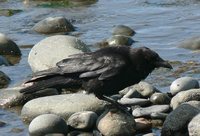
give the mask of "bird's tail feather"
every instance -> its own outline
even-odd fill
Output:
[[[20,91],[20,93],[28,94],[32,93],[48,88],[56,88],[71,87],[76,86],[76,87],[80,85],[79,83],[80,82],[76,80],[71,78],[67,78],[63,76],[52,76],[48,77],[44,77],[40,79],[34,80],[33,82],[29,81],[31,82],[26,82],[22,85],[23,87]]]

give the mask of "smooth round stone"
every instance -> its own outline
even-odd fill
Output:
[[[7,87],[11,80],[4,72],[0,71],[0,88],[4,88]]]
[[[11,65],[9,61],[8,63],[8,61],[5,57],[1,56],[0,57],[0,67],[1,65],[10,66]]]
[[[132,115],[135,117],[140,117],[149,116],[153,113],[158,113],[163,112],[164,113],[168,111],[169,111],[170,107],[169,105],[154,105],[152,106],[151,106],[143,108],[137,108],[133,110]]]
[[[200,89],[191,89],[189,90],[180,92],[174,96],[171,100],[170,106],[174,109],[176,108],[181,104],[185,102],[191,101],[193,100],[200,101]]]
[[[134,36],[136,32],[134,30],[127,26],[123,25],[118,25],[114,27],[112,31],[112,35],[119,35],[130,36]]]
[[[200,113],[198,114],[189,122],[188,126],[189,136],[200,136]]]
[[[114,111],[109,111],[107,110],[98,118],[97,123],[97,127],[100,132],[105,136],[133,136],[135,134],[136,128],[135,120],[134,120],[133,116],[130,115],[120,111],[112,112]]]
[[[138,91],[143,97],[148,97],[149,98],[153,93],[158,92],[158,90],[150,84],[146,82],[142,81],[137,84],[132,86],[132,87]]]
[[[86,129],[86,130],[90,129],[94,127],[97,119],[98,117],[98,116],[95,112],[89,111],[82,111],[84,112],[79,112],[72,114],[69,118],[67,122],[67,124],[73,128],[78,129]]]
[[[118,102],[124,105],[131,106],[137,106],[135,105],[143,106],[151,104],[149,103],[151,102],[147,99],[137,98],[121,98]]]
[[[57,36],[52,36],[44,39],[35,45],[31,50],[28,57],[28,62],[31,67],[32,71],[35,72],[48,69],[56,66],[56,63],[66,58],[70,55],[84,52],[88,52],[90,51],[89,49],[82,41],[75,37],[71,36],[59,35],[55,35]]]
[[[167,113],[151,113],[150,117],[153,119],[160,119],[165,120],[168,115]]]
[[[7,37],[5,36],[7,35],[3,35],[5,34],[0,33],[0,55],[12,55],[21,56],[21,52],[19,48],[16,43]]]
[[[131,38],[127,36],[119,35],[115,35],[110,38],[105,41],[108,43],[108,46],[117,46],[122,45],[131,46],[134,42],[135,41]]]
[[[199,88],[199,85],[198,80],[195,79],[191,77],[183,77],[179,78],[172,82],[171,86],[170,87],[170,91],[172,95],[175,95],[179,92],[191,89],[198,88]]]
[[[32,29],[37,32],[39,33],[48,34],[52,33],[65,32],[69,32],[74,31],[74,27],[73,26],[66,18],[62,17],[49,17],[41,21],[34,25],[34,27]]]
[[[188,125],[188,122],[190,122],[190,120],[200,112],[200,110],[188,104],[182,104],[174,110],[169,114],[164,122],[161,132],[161,135],[166,136],[178,135],[182,136],[184,134],[188,135],[187,129],[186,129]]]
[[[199,50],[200,48],[200,37],[194,37],[189,39],[188,39],[182,42],[179,46],[179,47],[193,50]]]
[[[67,134],[69,135],[66,136],[94,136],[93,133],[89,132],[85,132],[77,131],[73,131]]]
[[[136,125],[136,130],[140,132],[143,132],[151,129],[152,125],[152,124],[148,119],[142,118],[137,118],[135,119]]]
[[[98,99],[93,95],[92,94],[90,95],[80,93],[77,93],[73,94],[68,94],[51,96],[36,98],[38,99],[34,99],[26,103],[23,107],[21,112],[21,116],[25,119],[28,119],[28,121],[34,118],[39,115],[43,114],[48,113],[56,114],[66,119],[67,119],[73,114],[77,112],[86,111],[92,111],[98,114],[102,113],[102,111],[104,107],[104,102]]]
[[[150,100],[153,104],[170,104],[170,101],[171,99],[167,94],[163,93],[153,93],[155,94],[151,95]]]
[[[63,120],[60,116],[53,114],[44,114],[42,115],[41,115],[33,119],[29,126],[29,134],[32,136],[43,136],[50,133],[58,133],[67,134],[68,132],[68,127],[65,121],[66,120]]]
[[[123,97],[126,98],[141,98],[142,96],[136,89],[129,87],[125,88],[124,90],[125,93]],[[127,91],[126,93],[125,91],[126,89]]]

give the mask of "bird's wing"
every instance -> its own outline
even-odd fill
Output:
[[[82,56],[77,57],[72,56],[72,58],[68,58],[61,61],[57,63],[57,67],[65,74],[70,73],[80,73],[79,78],[87,78],[99,76],[98,78],[99,80],[103,80],[111,77],[117,75],[120,70],[127,64],[125,60],[121,55],[117,54],[111,54],[97,55],[90,53],[92,54],[82,54]]]

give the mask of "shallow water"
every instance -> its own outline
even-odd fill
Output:
[[[31,30],[32,26],[37,22],[47,17],[63,16],[71,20],[74,26],[76,26],[76,33],[81,40],[90,45],[103,39],[110,37],[112,28],[116,25],[123,24],[129,26],[134,29],[137,33],[133,38],[137,42],[132,46],[146,46],[156,51],[165,59],[170,60],[175,68],[172,72],[163,69],[155,71],[148,77],[148,81],[163,91],[168,91],[170,83],[177,77],[188,75],[196,78],[200,80],[200,71],[199,67],[200,59],[200,52],[195,52],[185,49],[177,48],[181,41],[194,36],[200,36],[199,22],[200,22],[200,0],[125,0],[121,1],[111,0],[100,0],[94,4],[75,7],[58,7],[50,8],[42,6],[38,7],[36,2],[29,2],[29,4],[24,4],[23,0],[0,0],[0,9],[13,9],[22,10],[22,12],[17,13],[12,16],[0,16],[0,32],[5,34],[16,42],[21,47],[24,45],[33,45],[48,36],[48,35],[37,34]],[[18,84],[24,80],[31,72],[27,62],[27,58],[30,48],[21,48],[23,56],[19,64],[9,67],[1,66],[0,69],[8,75],[12,79],[11,86]],[[182,67],[187,67],[187,71],[177,72]],[[193,63],[197,63],[197,67],[193,67]],[[12,116],[14,114],[6,114]],[[7,126],[4,128],[8,128],[11,126]],[[0,114],[5,112],[0,111]],[[15,134],[10,133],[11,136]]]

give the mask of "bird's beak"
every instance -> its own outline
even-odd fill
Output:
[[[172,69],[174,68],[169,64],[170,63],[162,59],[160,59],[160,60],[155,63],[157,64],[155,64],[157,68],[160,67],[162,67]]]

